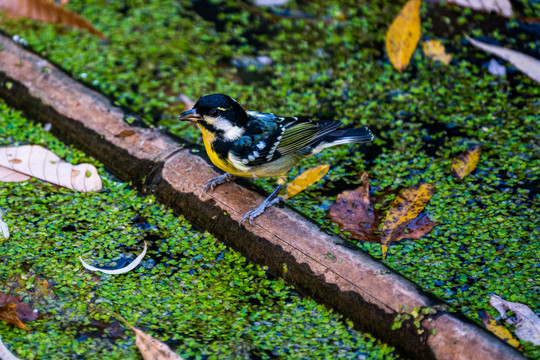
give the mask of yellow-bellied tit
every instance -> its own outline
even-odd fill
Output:
[[[287,173],[296,163],[329,147],[342,144],[371,142],[374,138],[367,127],[338,130],[342,123],[337,120],[313,121],[306,117],[289,117],[253,111],[247,111],[234,99],[221,93],[201,97],[192,109],[181,114],[177,119],[195,122],[201,130],[204,145],[212,163],[226,173],[208,181],[202,191],[230,181],[238,176],[254,178],[277,177],[278,186],[260,206],[250,211],[241,219],[240,223],[247,219],[251,222],[255,217],[263,213],[266,208],[284,199],[277,195],[287,182]]]

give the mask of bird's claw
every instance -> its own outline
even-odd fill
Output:
[[[258,207],[252,210],[251,210],[244,215],[240,221],[239,224],[241,227],[242,222],[246,220],[251,224],[252,224],[252,220],[256,217],[260,215],[268,208],[275,204],[280,202],[281,201],[286,202],[285,198],[281,197],[277,197],[273,199],[270,199],[272,200],[267,199],[261,203]]]
[[[211,179],[207,181],[201,192],[201,195],[205,193],[209,187],[212,192],[214,188],[220,185],[231,181],[235,179],[236,177],[237,176],[233,175],[227,173],[220,176]]]

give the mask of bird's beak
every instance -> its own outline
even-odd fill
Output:
[[[178,116],[178,120],[182,121],[186,121],[197,122],[201,120],[202,120],[202,118],[197,112],[195,109],[191,109],[191,110],[184,112]]]

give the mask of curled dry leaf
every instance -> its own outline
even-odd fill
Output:
[[[21,182],[29,180],[31,176],[26,175],[2,166],[0,166],[0,182]]]
[[[482,326],[507,343],[512,346],[517,348],[520,344],[518,340],[511,333],[507,328],[502,325],[497,323],[496,319],[491,316],[490,314],[485,311],[480,311],[479,315],[480,315],[482,322]]]
[[[509,62],[526,75],[540,84],[540,60],[537,59],[517,51],[512,50],[493,45],[491,45],[469,38],[468,39],[473,46],[493,54]]]
[[[2,209],[0,209],[0,234],[2,237],[2,238],[6,240],[9,239],[10,234],[8,226],[6,222],[4,222],[2,217],[5,215]]]
[[[449,65],[452,59],[452,56],[446,53],[444,45],[440,41],[436,40],[429,40],[423,43],[423,51],[426,56],[432,60],[437,61],[441,61],[444,65]]]
[[[370,193],[368,173],[364,172],[361,177],[362,185],[353,191],[346,191],[338,195],[335,204],[330,207],[329,216],[332,220],[338,224],[341,229],[350,233],[350,238],[377,243],[381,243],[381,235],[378,228],[384,213],[374,210],[373,204],[374,200]],[[431,231],[437,224],[429,219],[426,213],[422,213],[411,221],[398,233],[393,241],[397,241],[405,238],[410,239],[419,239]]]
[[[515,333],[518,338],[523,341],[530,342],[536,346],[540,345],[540,318],[527,306],[523,304],[506,301],[498,296],[496,295],[491,295],[489,302],[499,313],[504,320],[515,328]],[[510,317],[506,316],[508,311],[514,312],[514,316]]]
[[[0,337],[0,360],[20,360],[12,354],[3,343]]]
[[[136,336],[136,344],[144,360],[182,360],[182,358],[170,349],[167,345],[148,335],[142,331],[136,328],[129,323],[121,316],[107,309],[99,309],[110,313],[129,327],[135,332]]]
[[[399,71],[405,69],[409,63],[410,59],[416,48],[419,40],[421,31],[419,11],[422,0],[409,0],[402,9],[391,25],[386,35],[386,48],[391,64]]]
[[[26,18],[45,22],[61,24],[89,31],[89,32],[102,38],[106,36],[100,31],[95,28],[85,19],[79,15],[64,8],[52,2],[44,0],[0,0],[0,10],[5,11],[8,17],[17,18]]]
[[[9,294],[5,294],[0,292],[0,320],[13,325],[21,329],[28,330],[27,326],[21,321],[32,321],[37,319],[37,310],[32,309],[32,307],[18,298]]]
[[[81,256],[79,256],[79,260],[80,260],[84,268],[93,271],[98,271],[103,273],[108,274],[116,275],[126,273],[132,270],[138,266],[144,257],[147,251],[147,244],[145,240],[143,252],[132,262],[128,265],[122,268],[113,270],[103,269],[94,267],[84,262]]]
[[[383,223],[381,240],[383,259],[386,257],[388,246],[397,239],[400,234],[410,222],[418,216],[435,192],[435,186],[428,183],[421,183],[405,190],[395,199],[388,212],[384,223]]]
[[[509,0],[438,0],[441,2],[445,2],[457,5],[461,7],[469,8],[474,10],[488,13],[493,12],[497,14],[505,17],[509,17],[513,16],[513,12],[511,4]]]
[[[480,143],[472,148],[457,156],[454,160],[452,164],[452,170],[451,168],[452,175],[460,180],[462,180],[469,174],[476,169],[479,161],[480,155],[483,147]]]
[[[40,146],[34,145],[27,145],[16,147],[4,147],[0,148],[0,166],[23,174],[32,176],[45,181],[61,186],[83,192],[98,191],[102,190],[102,183],[96,168],[90,164],[85,164],[73,165],[62,160],[54,153]]]
[[[329,167],[328,163],[323,165],[319,165],[311,168],[299,175],[292,181],[288,184],[284,198],[287,199],[291,198],[307,188],[320,180],[329,171]]]

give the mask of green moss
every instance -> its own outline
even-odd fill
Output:
[[[315,354],[321,358],[355,358],[365,354],[371,359],[396,358],[392,348],[354,330],[339,316],[308,298],[300,298],[280,279],[269,279],[265,270],[248,262],[238,253],[228,248],[208,233],[194,230],[186,220],[157,204],[153,196],[141,197],[125,184],[114,180],[97,161],[64,144],[0,102],[0,145],[30,143],[45,146],[71,163],[90,162],[97,166],[104,185],[101,193],[81,193],[35,180],[19,183],[4,183],[0,188],[0,208],[6,212],[2,219],[10,226],[11,238],[0,243],[0,292],[15,293],[39,311],[40,319],[27,323],[31,331],[18,330],[0,321],[0,338],[18,357],[26,359],[71,359],[77,356],[86,359],[138,359],[134,336],[129,330],[123,332],[108,314],[91,313],[94,308],[103,307],[117,312],[144,331],[168,343],[179,353],[188,358],[271,358],[275,357],[308,358]],[[149,245],[148,253],[141,265],[131,272],[117,276],[89,272],[79,263],[78,256],[95,265],[120,267],[141,252],[144,239]]]
[[[34,50],[46,56],[81,79],[113,97],[117,102],[143,114],[147,123],[163,125],[187,139],[201,143],[197,130],[175,122],[176,115],[184,110],[177,97],[179,91],[195,99],[204,94],[219,92],[231,95],[251,109],[294,115],[303,114],[319,119],[338,118],[349,126],[368,125],[378,137],[373,144],[363,148],[353,146],[330,149],[301,163],[291,176],[321,162],[333,165],[322,181],[288,202],[337,234],[341,231],[327,219],[327,211],[342,188],[352,189],[359,183],[358,172],[368,170],[373,188],[378,194],[413,185],[421,179],[434,183],[438,192],[427,207],[430,216],[442,224],[418,242],[404,241],[391,247],[386,263],[478,322],[477,310],[488,309],[488,294],[494,292],[507,299],[522,302],[540,311],[534,279],[538,277],[538,197],[531,194],[539,184],[538,123],[540,87],[507,65],[508,75],[500,78],[489,74],[486,65],[492,57],[464,42],[464,34],[491,40],[537,57],[540,44],[538,34],[514,19],[509,20],[448,5],[422,4],[422,40],[440,38],[454,59],[448,67],[424,57],[419,46],[408,69],[400,74],[392,69],[384,52],[384,32],[404,2],[369,1],[290,2],[283,9],[259,8],[233,1],[214,0],[204,4],[204,19],[192,7],[200,2],[178,1],[136,1],[72,0],[69,7],[85,16],[109,37],[108,43],[80,32],[24,21],[3,25],[3,29],[26,39]],[[485,144],[478,169],[460,183],[449,176],[452,159],[472,143]],[[233,66],[233,58],[268,56],[274,62],[262,68]],[[540,18],[540,3],[521,0],[513,3],[519,16]],[[379,258],[381,247],[368,243],[358,243],[359,247]],[[255,182],[270,192],[275,182],[264,179]],[[387,208],[393,195],[386,195],[378,207]]]

